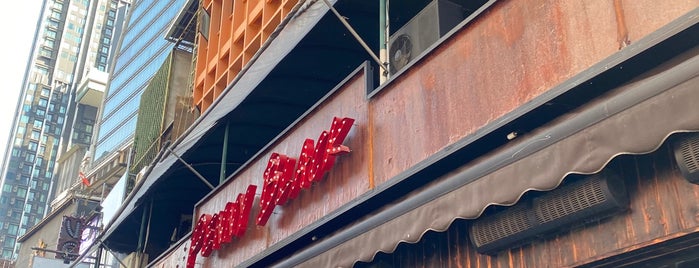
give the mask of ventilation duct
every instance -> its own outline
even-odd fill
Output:
[[[623,180],[609,172],[605,172],[573,182],[539,197],[520,201],[520,203],[512,207],[491,215],[484,216],[474,221],[469,230],[470,238],[479,253],[493,254],[500,250],[514,247],[524,244],[537,237],[555,231],[560,231],[565,227],[571,227],[577,224],[599,219],[617,212],[625,210],[628,206],[628,198]]]

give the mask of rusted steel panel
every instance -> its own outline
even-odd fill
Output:
[[[419,65],[415,66],[371,101],[376,131],[375,143],[383,146],[382,150],[376,150],[374,165],[376,184],[382,183],[450,144],[474,132],[481,127],[511,111],[549,89],[615,52],[617,48],[613,5],[599,1],[504,1],[496,5],[438,49]],[[398,143],[396,137],[402,137]]]
[[[310,138],[316,140],[322,131],[330,128],[333,117],[350,117],[356,120],[344,144],[353,150],[350,154],[338,157],[335,165],[324,180],[301,192],[297,198],[282,206],[278,206],[266,226],[257,226],[254,222],[259,209],[259,197],[255,200],[247,233],[242,237],[224,246],[207,258],[201,257],[197,258],[197,263],[202,263],[202,267],[231,267],[259,253],[268,247],[287,237],[369,190],[369,171],[368,163],[370,144],[368,140],[367,118],[365,78],[361,72],[348,82],[331,97],[278,142],[269,149],[251,165],[243,170],[213,196],[201,203],[197,210],[196,219],[204,213],[213,214],[225,208],[226,202],[234,201],[238,193],[243,193],[249,184],[258,185],[258,194],[263,184],[263,173],[269,157],[272,152],[282,153],[294,158],[298,157],[305,139]]]
[[[665,2],[659,2],[651,0],[622,0],[621,6],[628,29],[630,42],[634,42],[649,34],[672,21],[676,18],[694,9],[699,7],[699,0],[676,0]]]

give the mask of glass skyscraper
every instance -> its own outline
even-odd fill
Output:
[[[136,123],[137,113],[141,95],[151,78],[161,66],[173,47],[173,43],[167,41],[164,36],[170,24],[184,4],[185,0],[153,1],[134,1],[113,71],[110,84],[103,104],[96,143],[94,149],[93,166],[108,158],[133,140]]]
[[[16,239],[41,220],[50,210],[49,204],[56,180],[55,169],[56,158],[60,155],[61,137],[68,122],[72,117],[69,107],[73,101],[76,84],[90,68],[106,69],[114,34],[110,25],[115,23],[115,9],[117,0],[44,0],[33,44],[18,102],[12,129],[6,146],[5,157],[1,167],[0,218],[0,258],[5,259],[13,259],[16,251]],[[86,132],[91,130],[88,126],[83,126]]]

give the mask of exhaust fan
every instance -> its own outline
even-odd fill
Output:
[[[459,5],[446,0],[435,0],[430,3],[414,17],[392,35],[389,41],[389,57],[391,74],[396,73],[433,44],[442,36],[464,19],[464,9]]]
[[[695,184],[699,184],[699,134],[691,134],[683,137],[675,144],[674,153],[676,162],[684,177],[690,182]]]
[[[491,215],[484,216],[474,221],[469,230],[470,239],[479,253],[494,254],[501,250],[518,246],[526,243],[540,236],[560,231],[564,228],[589,221],[596,220],[627,209],[629,200],[623,180],[608,171],[570,183],[536,198],[524,200],[512,207]]]

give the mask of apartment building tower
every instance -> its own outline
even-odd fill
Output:
[[[91,70],[107,70],[112,53],[111,48],[114,38],[114,28],[119,0],[45,0],[42,7],[17,104],[15,117],[7,143],[4,160],[0,169],[0,188],[0,259],[13,259],[18,249],[16,239],[40,221],[50,210],[50,202],[56,186],[56,160],[60,155],[62,139],[65,129],[73,127],[72,120],[77,109],[71,109],[78,83]],[[84,133],[67,142],[72,141],[89,144],[91,133]],[[80,124],[81,132],[91,132],[91,123],[86,119],[87,124]]]

